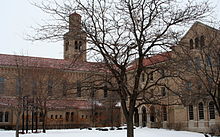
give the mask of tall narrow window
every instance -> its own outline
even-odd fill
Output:
[[[77,97],[81,97],[81,84],[78,80],[77,83]]]
[[[75,48],[76,50],[79,49],[78,45],[78,41],[75,41]]]
[[[108,89],[107,85],[104,85],[104,98],[108,97]]]
[[[193,49],[193,41],[194,40],[190,39],[190,49]]]
[[[2,77],[0,77],[0,93],[4,93],[4,83],[5,79]]]
[[[167,111],[166,107],[161,108],[164,110],[162,110],[163,112],[163,120],[166,121],[167,121]]]
[[[52,95],[53,82],[52,80],[48,80],[48,95]]]
[[[199,47],[199,38],[197,36],[195,39],[195,49],[198,49]]]
[[[9,112],[5,112],[5,122],[9,122]]]
[[[161,87],[161,94],[162,96],[166,96],[166,88],[165,87]]]
[[[201,48],[205,46],[205,38],[206,37],[202,36],[200,38],[200,46]]]
[[[3,122],[3,112],[0,112],[0,122]]]
[[[146,74],[142,73],[142,82],[146,81],[145,80],[145,75]]]
[[[71,121],[75,120],[74,119],[74,112],[71,112]]]
[[[82,41],[79,41],[79,50],[82,50]]]
[[[214,102],[212,100],[209,104],[209,115],[210,119],[215,119],[215,111]]]
[[[67,111],[65,117],[66,121],[69,121],[69,117],[70,113],[68,112]]]
[[[188,111],[189,115],[189,120],[194,120],[194,116],[193,107],[192,105],[189,105]]]
[[[199,104],[199,118],[200,120],[204,119],[204,110],[203,103],[201,101]]]

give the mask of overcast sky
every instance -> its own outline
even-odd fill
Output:
[[[0,15],[1,19],[0,24],[0,39],[1,43],[0,50],[0,54],[17,54],[24,55],[41,57],[58,58],[63,58],[63,43],[61,42],[57,43],[41,42],[31,42],[24,39],[25,35],[29,30],[30,32],[30,26],[35,25],[41,21],[39,20],[45,19],[46,17],[40,10],[30,4],[29,0],[2,0],[0,6]],[[214,15],[215,16],[220,20],[220,0],[209,0],[211,1],[213,6],[217,6],[216,7]],[[36,2],[42,0],[32,0]]]

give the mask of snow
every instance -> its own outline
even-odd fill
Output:
[[[47,130],[47,133],[34,133],[24,134],[20,134],[20,137],[126,137],[126,131],[125,129],[121,130],[117,130],[101,131],[96,130],[93,128],[92,130],[84,129],[83,130],[77,129],[71,129],[53,130]],[[162,129],[144,128],[138,128],[134,130],[135,133],[135,137],[204,137],[204,135],[200,133],[184,131],[178,131]],[[7,131],[1,130],[0,132],[0,136],[3,137],[14,137],[15,135],[15,131]]]

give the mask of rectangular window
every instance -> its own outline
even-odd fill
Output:
[[[4,85],[5,79],[2,77],[0,77],[0,93],[4,93]]]
[[[9,112],[5,112],[5,122],[9,122]]]
[[[0,112],[0,122],[3,122],[3,112]]]
[[[104,87],[104,98],[108,97],[108,89],[106,84]]]
[[[186,90],[190,90],[188,91],[192,90],[192,84],[189,80],[187,83],[186,81]]]
[[[189,111],[189,120],[193,120],[194,119],[193,106],[191,105],[190,104],[188,109],[189,109],[188,113]]]
[[[161,94],[162,96],[166,96],[166,88],[165,87],[161,87]]]
[[[145,75],[146,74],[142,73],[142,82],[146,81],[145,80]]]
[[[69,121],[69,118],[70,112],[66,112],[65,119],[66,117],[66,121]]]

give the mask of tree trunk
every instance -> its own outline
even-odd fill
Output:
[[[134,133],[133,124],[133,115],[129,116],[129,117],[127,121],[127,137],[134,137]]]
[[[18,109],[17,114],[16,127],[16,137],[19,137],[19,131],[20,119],[21,111],[19,110]]]
[[[47,114],[46,109],[43,114],[43,133],[46,133],[46,112]]]

